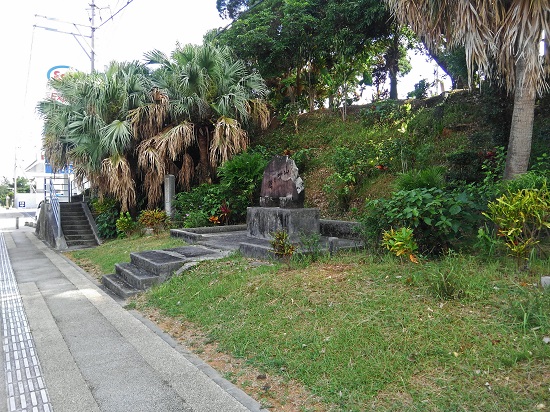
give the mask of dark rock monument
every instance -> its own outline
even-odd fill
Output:
[[[260,207],[267,207],[296,208],[304,208],[305,193],[302,179],[298,176],[298,169],[294,161],[287,156],[275,156],[270,162],[264,171],[260,197]]]
[[[291,240],[297,240],[301,234],[308,235],[320,232],[319,209],[313,208],[304,208],[304,201],[305,195],[303,182],[298,173],[298,169],[294,161],[287,156],[275,156],[270,162],[264,171],[260,197],[260,207],[248,207],[247,212],[247,235],[257,238],[271,239],[274,232],[283,230],[287,232]]]

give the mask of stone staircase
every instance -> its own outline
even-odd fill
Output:
[[[72,203],[60,203],[61,228],[68,248],[80,248],[93,247],[98,245],[97,240],[86,214],[82,203],[78,202]]]
[[[102,276],[102,284],[109,291],[121,298],[126,299],[159,283],[163,282],[174,274],[179,274],[189,269],[204,260],[218,259],[227,256],[227,252],[198,245],[159,250],[154,250],[130,253],[130,263],[119,263],[115,265],[115,273]]]

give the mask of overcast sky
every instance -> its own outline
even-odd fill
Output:
[[[1,130],[0,141],[0,177],[13,178],[15,164],[17,159],[18,175],[22,177],[24,168],[40,154],[41,140],[41,125],[35,113],[35,104],[46,96],[47,72],[53,67],[61,65],[71,66],[78,70],[90,72],[90,59],[72,35],[50,31],[35,26],[43,26],[57,30],[90,35],[90,18],[90,0],[25,0],[10,3],[3,11],[0,26],[1,49],[4,58],[0,70],[3,86],[2,109],[0,113]],[[177,42],[201,44],[203,35],[212,28],[224,27],[230,22],[220,18],[215,7],[215,0],[131,0],[128,5],[128,0],[95,0],[97,8],[95,22],[96,27],[100,26],[95,33],[96,70],[101,71],[111,61],[143,60],[143,53],[157,49],[169,54],[175,47]],[[414,70],[400,88],[403,93],[412,90],[412,85],[424,77],[433,78],[433,64],[426,64],[422,58],[415,60]],[[127,4],[125,8],[108,21],[108,19]],[[61,21],[83,25],[76,26]]]

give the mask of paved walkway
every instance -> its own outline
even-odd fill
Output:
[[[0,235],[0,289],[3,354],[0,363],[0,399],[0,412],[31,411],[79,412],[84,411],[127,412],[210,411],[215,412],[260,411],[260,405],[166,335],[137,313],[126,310],[105,293],[81,269],[37,239],[32,228],[26,227],[12,230],[0,225],[5,230]]]

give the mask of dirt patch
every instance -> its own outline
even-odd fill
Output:
[[[235,358],[219,350],[217,343],[213,341],[205,334],[189,323],[162,315],[158,310],[149,308],[141,313],[155,323],[180,344],[190,350],[216,370],[226,379],[230,381],[259,402],[263,407],[271,410],[284,412],[313,411],[323,412],[329,410],[320,400],[310,393],[298,382],[286,379],[278,375],[267,373],[251,366],[243,359]]]

